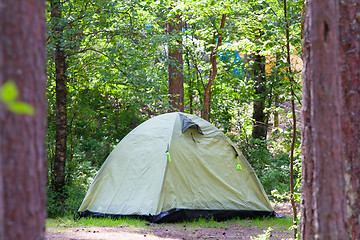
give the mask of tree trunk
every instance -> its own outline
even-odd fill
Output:
[[[295,188],[294,179],[294,154],[296,138],[297,125],[297,121],[295,109],[295,100],[294,100],[296,96],[294,90],[294,86],[295,82],[293,76],[293,71],[291,67],[290,39],[290,26],[288,17],[287,13],[288,11],[287,4],[287,0],[283,0],[284,18],[286,29],[286,51],[287,67],[286,72],[288,76],[290,82],[291,100],[291,105],[293,125],[293,133],[291,145],[290,156],[290,199],[293,211],[293,227],[294,239],[296,239],[298,231],[297,214],[296,202],[294,196],[294,186]]]
[[[339,21],[340,27],[340,56],[336,56],[340,63],[343,102],[342,111],[343,109],[342,122],[343,143],[344,151],[343,151],[345,162],[345,181],[346,185],[345,192],[346,199],[342,200],[347,203],[347,220],[346,224],[349,236],[349,239],[360,239],[360,222],[359,218],[360,214],[360,90],[360,41],[359,37],[360,27],[360,2],[357,0],[349,0],[345,1],[336,1],[339,5],[339,13],[340,17]]]
[[[213,44],[216,47],[212,47],[210,58],[210,61],[212,68],[210,71],[209,81],[206,85],[204,90],[203,107],[201,111],[201,117],[204,119],[208,121],[210,120],[211,100],[211,88],[213,83],[214,83],[217,73],[217,51],[220,46],[221,46],[223,37],[222,30],[224,29],[225,25],[226,18],[226,14],[222,14],[222,17],[220,27],[220,31],[217,37],[214,33]]]
[[[188,70],[189,68],[189,75],[188,90],[189,106],[189,113],[192,114],[193,114],[193,87],[192,74],[189,57],[186,58],[186,59]]]
[[[0,239],[13,240],[35,240],[44,238],[44,226],[46,214],[45,209],[46,158],[45,147],[46,123],[46,111],[47,107],[45,94],[46,90],[45,59],[45,38],[46,30],[44,13],[45,9],[44,2],[32,0],[22,1],[0,0],[0,87],[9,80],[15,81],[19,91],[18,100],[26,102],[35,107],[35,114],[31,116],[16,114],[7,110],[2,102],[0,105],[0,224]]]
[[[280,97],[278,91],[280,87],[280,78],[279,74],[280,72],[278,68],[276,68],[272,71],[274,71],[274,76],[276,84],[273,88],[274,105],[274,106],[276,109],[276,110],[273,114],[274,119],[273,126],[274,128],[278,128],[279,126],[279,113]],[[279,64],[280,57],[280,53],[276,53],[276,59],[275,66],[278,66]]]
[[[276,111],[274,113],[274,121],[273,125],[275,128],[279,127],[279,113],[277,109]],[[278,108],[280,103],[279,100],[279,94],[277,93],[275,93],[274,98],[274,106],[277,108]]]
[[[255,139],[266,139],[267,134],[266,117],[267,117],[264,111],[265,110],[266,92],[265,64],[265,57],[260,55],[257,53],[252,56],[254,63],[252,67],[252,77],[255,83],[255,91],[256,99],[254,99],[253,108],[253,124],[252,137]]]
[[[67,72],[66,57],[65,48],[61,46],[61,42],[63,34],[63,27],[60,22],[62,15],[61,4],[59,0],[53,0],[51,3],[51,17],[53,22],[54,20],[53,26],[52,33],[55,38],[55,51],[54,56],[55,60],[56,82],[56,143],[54,161],[54,165],[52,175],[52,186],[55,192],[62,193],[65,182],[66,151],[67,149],[67,113],[66,109],[67,105],[67,89],[66,85],[67,81],[66,70]]]
[[[309,61],[310,56],[309,21],[309,10],[306,10],[305,14],[303,38],[303,54],[304,58],[303,73],[303,91],[302,114],[302,121],[303,125],[301,133],[302,133],[302,193],[301,214],[302,218],[301,221],[301,239],[314,239],[315,233],[314,209],[312,207],[314,204],[314,198],[312,194],[314,191],[312,181],[314,178],[314,165],[312,148],[313,144],[312,138],[313,134],[311,126],[311,112],[313,112],[311,103],[312,95],[311,88],[312,84],[312,80],[310,76],[306,76],[308,73],[311,66]],[[308,9],[308,1],[304,9]]]
[[[169,102],[173,109],[182,112],[184,111],[184,99],[183,76],[183,60],[181,42],[182,23],[181,16],[177,15],[173,21],[167,23],[167,30],[168,34],[179,35],[181,37],[174,37],[177,43],[172,46],[170,44],[168,51],[169,62],[168,69],[168,86]]]
[[[357,36],[360,28],[358,13],[360,9],[358,1],[350,0],[341,2],[333,0],[308,1],[306,13],[306,18],[304,36],[304,69],[303,78],[304,82],[303,99],[303,137],[302,141],[303,161],[302,167],[303,181],[302,226],[302,239],[359,239],[359,224],[360,166],[359,162],[360,136],[360,119],[359,76],[360,62],[359,55],[360,51],[359,40]]]

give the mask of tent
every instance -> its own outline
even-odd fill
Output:
[[[251,217],[274,216],[275,213],[259,180],[250,165],[230,139],[213,125],[199,117],[183,113],[167,113],[148,120],[137,127],[121,140],[108,157],[97,174],[80,207],[79,212],[81,216],[138,216],[157,223],[210,217],[220,220],[235,217]]]

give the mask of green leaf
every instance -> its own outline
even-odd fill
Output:
[[[24,102],[18,101],[14,101],[16,102],[12,102],[8,104],[7,105],[8,109],[13,112],[19,114],[34,115],[35,111],[35,109],[30,105]]]
[[[14,82],[10,80],[5,83],[0,90],[0,96],[1,100],[5,103],[10,103],[8,102],[14,101],[17,99],[18,95],[18,90],[16,86],[15,82]]]

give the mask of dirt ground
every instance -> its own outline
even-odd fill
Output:
[[[51,227],[47,228],[45,239],[50,240],[89,240],[93,239],[100,240],[139,240],[143,239],[150,240],[172,240],[177,239],[181,240],[206,239],[250,239],[264,233],[265,227],[250,226],[250,219],[249,222],[249,226],[243,226],[236,224],[230,224],[225,228],[215,228],[209,227],[199,228],[195,228],[181,224],[153,224],[149,223],[148,228],[144,229],[127,227],[122,226],[116,227]],[[272,231],[269,239],[287,239],[291,238],[292,234],[291,230],[274,227]],[[275,207],[276,212],[282,215],[291,216],[291,207],[287,204],[282,204]]]

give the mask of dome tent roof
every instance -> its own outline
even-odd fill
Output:
[[[203,119],[193,115],[182,113],[167,113],[153,118],[141,124],[128,134],[114,149],[102,166],[87,193],[79,210],[82,215],[137,216],[141,216],[151,221],[156,222],[174,221],[193,218],[211,216],[215,218],[227,218],[237,216],[249,217],[254,216],[269,216],[274,215],[274,211],[270,204],[262,186],[248,162],[234,144],[217,128]],[[241,170],[237,169],[241,165]]]

